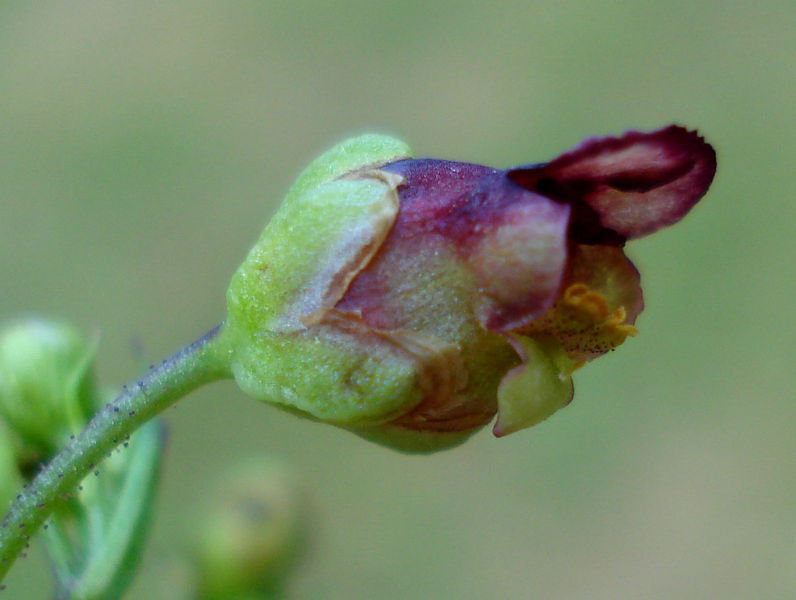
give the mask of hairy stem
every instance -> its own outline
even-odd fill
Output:
[[[29,540],[58,505],[63,502],[88,474],[119,445],[125,443],[132,432],[182,397],[203,384],[230,376],[225,355],[226,346],[220,325],[157,366],[151,368],[147,374],[130,386],[125,386],[121,394],[94,417],[80,434],[55,456],[52,460],[18,496],[0,526],[0,582],[21,550],[27,546]]]

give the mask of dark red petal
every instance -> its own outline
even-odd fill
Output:
[[[587,140],[574,150],[564,154],[543,166],[512,169],[508,174],[511,179],[526,188],[573,205],[571,236],[573,240],[584,243],[617,243],[623,238],[641,237],[680,220],[707,191],[716,170],[716,152],[697,133],[678,126],[671,126],[651,133],[630,132],[620,137]]]

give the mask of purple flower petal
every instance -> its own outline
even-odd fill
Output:
[[[402,175],[406,182],[399,188],[401,210],[393,230],[392,240],[405,236],[407,245],[419,248],[431,233],[444,237],[471,271],[478,287],[476,314],[485,328],[494,331],[505,331],[524,325],[543,312],[553,303],[558,292],[566,263],[569,207],[516,185],[505,176],[505,172],[472,164],[433,160],[409,160],[387,165],[384,169]]]

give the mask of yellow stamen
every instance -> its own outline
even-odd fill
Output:
[[[605,298],[597,291],[590,289],[585,283],[575,283],[566,288],[560,299],[544,315],[532,322],[528,328],[524,328],[527,333],[535,333],[555,336],[568,356],[578,361],[587,360],[613,349],[623,343],[627,337],[636,335],[638,331],[634,326],[625,323],[627,316],[625,308],[621,306],[611,311]]]

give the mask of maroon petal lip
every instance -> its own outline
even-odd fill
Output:
[[[621,245],[625,240],[644,236],[680,220],[706,192],[716,172],[716,153],[697,133],[675,125],[651,133],[629,132],[622,136],[587,140],[574,150],[564,154],[545,165],[514,168],[508,171],[508,177],[520,186],[558,201],[570,204],[574,208],[569,237],[574,241],[587,244]]]

